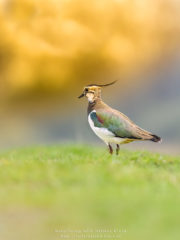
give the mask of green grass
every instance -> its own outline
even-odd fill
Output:
[[[119,156],[110,156],[104,149],[87,146],[53,146],[51,147],[39,147],[10,151],[0,155],[0,239],[44,239],[62,239],[61,234],[54,231],[63,229],[76,230],[93,229],[95,234],[96,229],[111,230],[115,228],[122,230],[126,229],[127,233],[121,233],[121,238],[116,239],[132,240],[151,239],[165,240],[170,239],[179,239],[180,201],[180,157],[173,157],[141,151],[132,152],[122,149]],[[92,239],[106,239],[94,236]],[[80,239],[88,239],[86,236]]]

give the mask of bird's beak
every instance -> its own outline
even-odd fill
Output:
[[[83,92],[78,98],[80,99],[81,98],[85,96],[85,94]]]

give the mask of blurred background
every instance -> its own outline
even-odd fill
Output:
[[[94,83],[107,83],[114,80],[119,79],[117,84],[103,90],[103,98],[109,105],[118,109],[127,115],[140,126],[159,135],[163,138],[163,144],[145,143],[144,148],[152,148],[158,151],[179,152],[180,136],[180,26],[180,2],[176,0],[95,0],[88,1],[80,0],[0,0],[0,127],[0,149],[39,144],[49,144],[59,142],[87,142],[100,143],[88,126],[86,111],[87,102],[78,100],[77,96],[81,94],[84,85]],[[139,142],[138,147],[143,148]]]

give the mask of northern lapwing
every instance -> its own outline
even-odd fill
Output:
[[[90,126],[97,136],[105,142],[109,148],[110,154],[113,154],[113,149],[111,145],[112,143],[116,143],[116,154],[118,155],[120,147],[120,144],[124,144],[132,142],[138,140],[149,140],[155,142],[160,142],[161,138],[139,127],[134,123],[124,114],[110,107],[103,102],[101,96],[101,88],[109,86],[115,83],[115,81],[108,84],[102,85],[92,84],[85,87],[82,94],[78,98],[87,97],[89,103],[88,106],[88,121]]]

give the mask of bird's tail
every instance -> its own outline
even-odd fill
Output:
[[[161,143],[162,141],[162,139],[158,136],[156,135],[152,135],[151,141],[156,142],[157,142]]]

